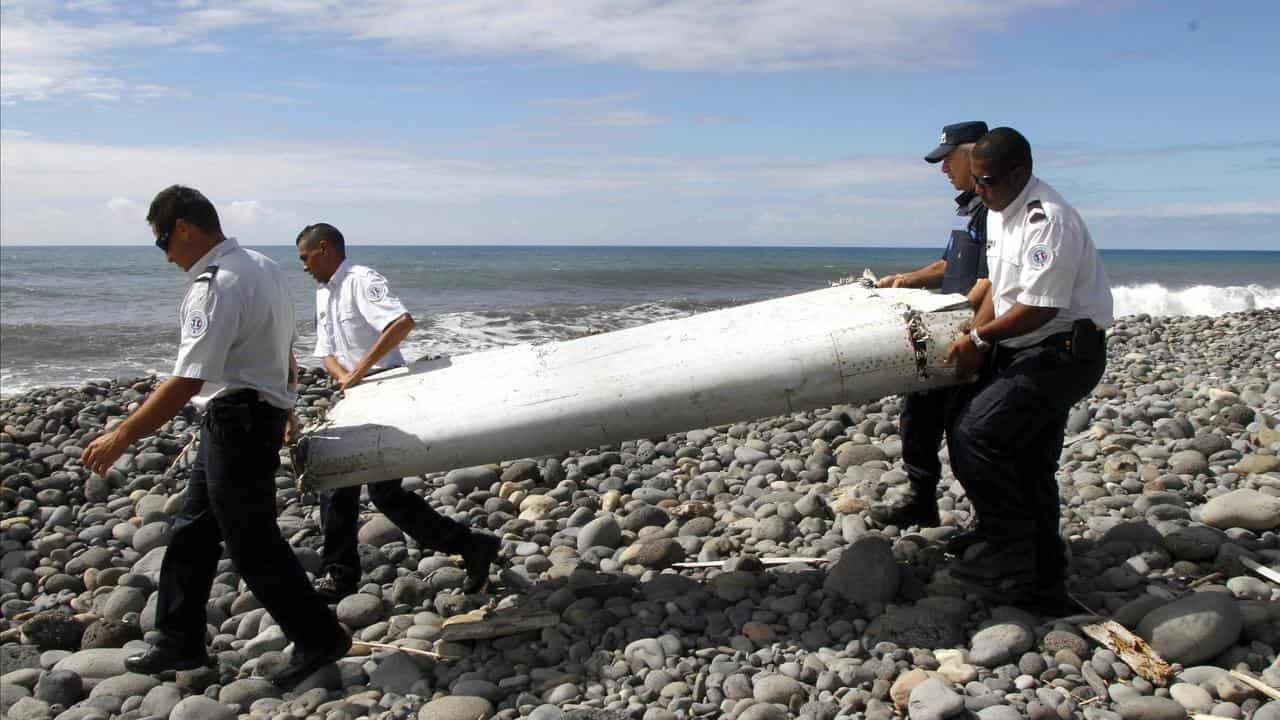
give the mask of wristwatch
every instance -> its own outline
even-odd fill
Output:
[[[969,332],[969,337],[971,341],[977,349],[984,351],[990,348],[991,343],[984,341],[978,333],[977,328],[971,328]]]

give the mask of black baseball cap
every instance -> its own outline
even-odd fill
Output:
[[[988,127],[986,123],[981,121],[969,121],[945,126],[942,131],[939,145],[923,158],[930,163],[938,163],[957,146],[962,144],[975,142],[988,132]]]

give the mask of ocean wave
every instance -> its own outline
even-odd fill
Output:
[[[4,339],[0,356],[0,395],[8,395],[47,385],[74,385],[90,378],[141,376],[169,370],[177,347],[177,332],[167,326],[116,322],[89,326],[40,323],[5,323],[0,328]],[[401,347],[410,362],[426,356],[456,356],[514,344],[554,342],[692,315],[738,304],[747,300],[695,300],[679,298],[614,305],[552,305],[502,309],[457,311],[418,316],[418,326]],[[1169,288],[1156,282],[1114,286],[1115,316],[1142,314],[1157,316],[1206,315],[1280,307],[1280,288],[1257,285]],[[314,327],[302,314],[299,329],[298,360],[312,367],[320,363],[310,355],[315,343]]]
[[[1218,316],[1226,313],[1259,309],[1280,308],[1280,287],[1265,287],[1260,285],[1226,286],[1197,285],[1173,290],[1158,283],[1142,283],[1144,284],[1116,286],[1112,289],[1116,317],[1141,314],[1156,316]]]
[[[695,302],[684,300],[673,300],[641,303],[616,307],[559,306],[519,311],[490,311],[445,313],[431,317],[403,343],[403,352],[409,360],[423,356],[460,355],[498,347],[524,343],[536,344],[567,340],[587,335],[623,329],[649,323],[685,317],[732,304],[727,302]]]

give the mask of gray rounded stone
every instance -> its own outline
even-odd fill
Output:
[[[1214,528],[1225,529],[1238,527],[1256,531],[1264,531],[1280,528],[1280,498],[1251,489],[1238,489],[1231,492],[1217,496],[1208,501],[1201,510],[1201,521]]]
[[[875,603],[880,604],[890,600],[898,593],[899,573],[890,543],[884,537],[868,535],[853,542],[840,556],[828,573],[823,586],[826,592],[836,594],[862,607]]]
[[[404,538],[404,534],[398,526],[383,514],[379,513],[369,518],[360,528],[358,532],[358,542],[378,547],[395,542],[401,542]]]
[[[102,680],[91,690],[90,697],[111,696],[121,698],[126,698],[134,696],[142,696],[159,684],[159,680],[149,675],[144,675],[136,673],[126,673]]]
[[[132,539],[132,545],[137,552],[143,555],[158,547],[167,546],[172,535],[172,526],[166,521],[156,521],[144,525],[135,532]]]
[[[1233,645],[1239,637],[1243,626],[1243,617],[1231,595],[1219,592],[1197,592],[1155,609],[1144,617],[1138,625],[1137,634],[1146,640],[1160,656],[1169,662],[1192,665],[1214,657]]]
[[[126,614],[133,613],[139,613],[145,608],[148,598],[148,593],[140,588],[130,587],[118,587],[110,592],[102,606],[102,616],[106,619],[113,622],[122,622]]]
[[[488,720],[493,712],[493,705],[485,698],[470,696],[449,696],[430,701],[423,705],[418,712],[418,720]]]
[[[1184,720],[1187,716],[1186,710],[1177,702],[1169,698],[1159,697],[1139,697],[1119,703],[1116,710],[1124,720]]]
[[[232,708],[202,695],[196,695],[185,698],[175,705],[169,716],[169,720],[236,720],[237,714]]]
[[[34,697],[52,704],[58,704],[66,707],[72,705],[85,697],[84,683],[78,674],[66,670],[48,672],[41,676],[35,687]]]
[[[1000,623],[980,630],[972,639],[969,659],[972,664],[993,668],[1019,657],[1034,645],[1035,636],[1028,628],[1019,623]]]
[[[786,705],[790,703],[792,697],[802,692],[803,688],[797,680],[780,674],[769,674],[753,678],[752,695],[757,702],[770,703],[776,703]]]
[[[964,698],[955,692],[944,682],[936,678],[931,678],[915,686],[910,692],[908,707],[910,720],[942,720],[964,710]]]
[[[588,522],[580,529],[576,540],[579,553],[583,553],[592,547],[599,546],[615,549],[621,544],[622,538],[621,529],[616,519],[612,513],[606,513]]]
[[[263,678],[246,678],[233,681],[225,686],[219,691],[218,702],[227,705],[238,705],[246,712],[254,702],[263,698],[280,698],[283,690]]]
[[[383,619],[383,608],[381,598],[365,593],[355,593],[342,599],[338,604],[336,611],[338,619],[352,628],[363,628],[378,622]]]
[[[144,697],[140,708],[145,715],[165,717],[169,716],[171,712],[182,699],[181,693],[175,685],[169,684],[162,684],[152,688]]]

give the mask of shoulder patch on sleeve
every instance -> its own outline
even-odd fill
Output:
[[[195,338],[199,338],[205,333],[208,328],[209,323],[207,314],[203,308],[192,308],[188,312],[184,321],[184,328],[188,337]]]
[[[1045,243],[1038,243],[1029,248],[1026,258],[1029,265],[1034,269],[1042,269],[1051,263],[1053,256],[1049,245]]]
[[[367,285],[365,289],[365,294],[369,301],[376,303],[383,301],[389,295],[389,290],[385,281],[379,278],[374,280]]]

